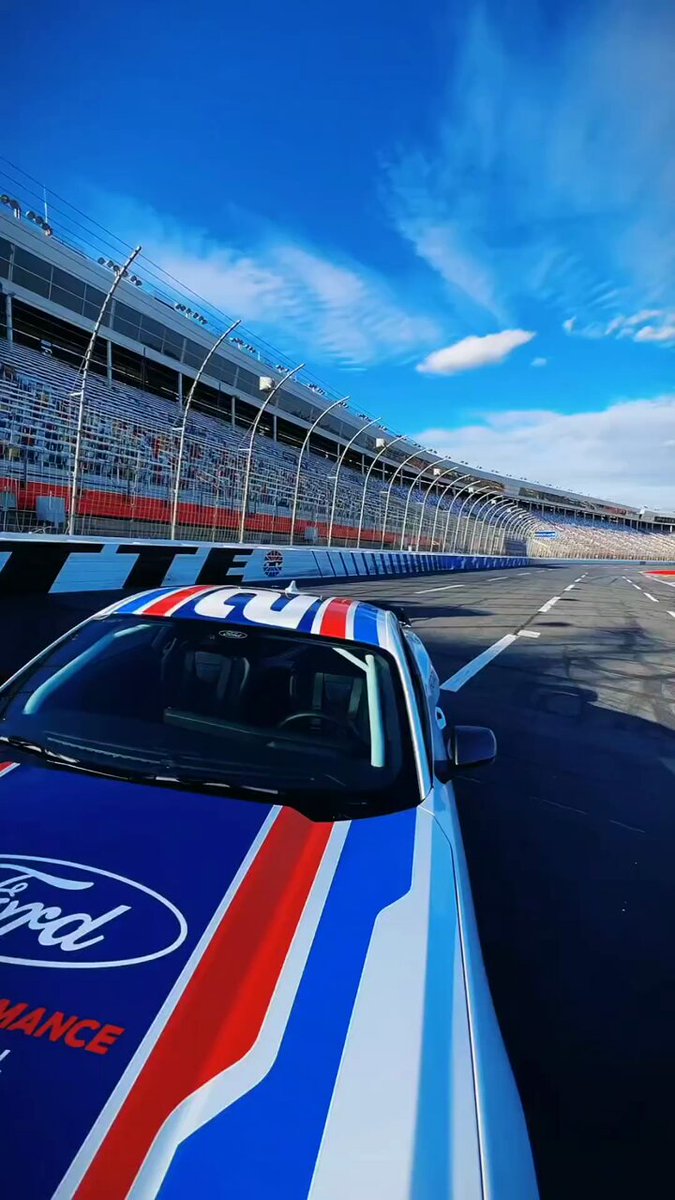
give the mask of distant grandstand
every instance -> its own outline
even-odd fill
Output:
[[[230,322],[139,256],[105,308],[85,378],[83,365],[96,320],[129,252],[66,205],[50,205],[49,221],[29,205],[37,201],[27,185],[18,200],[16,187],[0,194],[0,526],[6,531],[35,530],[166,538],[174,531],[181,540],[228,540],[382,548],[671,560],[675,555],[675,516],[668,517],[486,472],[446,459],[385,428],[379,421],[338,402],[320,383],[239,327],[214,348]]]

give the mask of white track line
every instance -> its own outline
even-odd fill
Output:
[[[675,612],[671,610],[668,610],[670,616],[671,615],[674,619],[675,617]]]
[[[447,680],[441,684],[441,690],[456,692],[485,666],[516,640],[518,634],[507,634],[468,663]]]
[[[642,591],[642,588],[638,585],[634,583],[631,585],[633,586],[638,590]]]
[[[450,590],[466,586],[462,584],[458,584],[456,585],[447,585],[435,586],[435,587],[416,590],[414,594],[422,594],[439,591]]]
[[[582,576],[575,580],[574,583],[576,584],[580,582],[581,582],[584,577]]]
[[[652,583],[658,583],[664,585],[664,586],[675,587],[675,582],[670,581],[660,578],[656,577],[652,577],[645,574],[644,577],[649,578]]]
[[[541,636],[540,632],[535,631],[531,630],[520,630],[517,636],[522,637],[534,639],[538,638]]]
[[[574,583],[569,585],[564,588],[564,592],[568,592],[574,589],[576,585]]]
[[[558,601],[562,597],[558,596],[555,596],[545,603],[538,611],[542,613],[548,612]]]
[[[645,591],[644,594],[647,598],[654,602],[659,603],[660,601],[655,597],[649,593]]]

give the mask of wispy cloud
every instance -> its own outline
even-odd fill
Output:
[[[665,395],[653,400],[641,399],[616,403],[604,410],[573,414],[563,414],[546,411],[526,412],[514,411],[487,415],[481,423],[454,429],[428,429],[414,434],[416,439],[460,460],[482,465],[487,469],[497,468],[517,477],[568,488],[585,494],[675,512],[675,395]]]
[[[115,227],[130,240],[142,242],[145,257],[220,310],[254,324],[256,329],[286,352],[292,350],[313,361],[361,368],[383,363],[411,360],[440,340],[442,331],[434,318],[403,299],[388,281],[362,264],[331,255],[304,244],[283,230],[271,229],[247,215],[245,233],[237,237],[237,223],[233,221],[231,237],[217,238],[197,228],[188,228],[161,213],[123,197],[107,197],[99,203],[114,216]]]
[[[560,320],[575,312],[580,327],[604,327],[619,314],[675,306],[675,231],[671,217],[675,206],[675,9],[663,0],[645,6],[637,0],[609,0],[557,10],[553,32],[550,6],[526,0],[518,5],[518,37],[514,36],[512,5],[488,0],[472,6],[455,32],[459,52],[449,65],[453,84],[438,117],[435,137],[400,154],[388,170],[389,206],[396,227],[422,261],[437,274],[466,323],[478,329],[522,322],[525,306],[534,299],[550,307]]]
[[[566,334],[593,340],[603,338],[631,339],[637,342],[651,342],[669,345],[675,343],[675,312],[669,312],[661,309],[642,310],[630,316],[620,314],[605,325],[595,321],[588,324],[579,324],[575,317],[562,322],[562,327]],[[651,324],[655,319],[658,324]]]
[[[416,368],[418,372],[426,374],[451,375],[485,366],[492,366],[501,363],[516,349],[532,340],[536,336],[533,332],[515,329],[479,337],[473,336],[465,338],[453,344],[430,353]]]
[[[534,368],[541,368],[546,367],[548,363],[548,359],[544,357],[536,357],[531,360],[530,366]]]

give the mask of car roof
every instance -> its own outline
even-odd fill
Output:
[[[256,627],[290,630],[315,636],[392,648],[391,628],[393,621],[391,614],[371,604],[348,597],[324,597],[301,593],[283,592],[275,589],[234,586],[193,585],[180,587],[167,587],[144,592],[118,602],[98,613],[97,617],[119,614],[142,616],[149,618],[171,617],[198,620],[213,620],[245,628]]]

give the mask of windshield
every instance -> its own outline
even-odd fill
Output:
[[[419,799],[419,785],[400,683],[393,659],[376,648],[263,630],[245,630],[209,622],[113,615],[87,624],[26,669],[0,695],[0,736],[68,765],[155,782],[220,789],[255,798],[290,803],[317,817],[352,816],[409,806]]]

